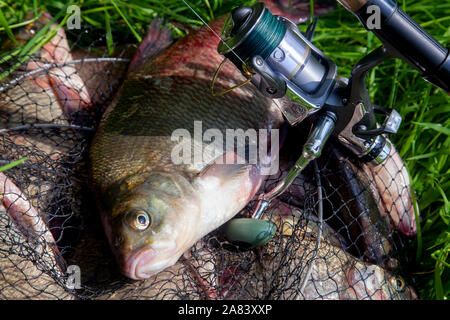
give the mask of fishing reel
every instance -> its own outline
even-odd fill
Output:
[[[385,60],[389,56],[384,47],[377,49],[359,62],[348,80],[338,77],[336,64],[311,43],[317,20],[308,27],[305,36],[301,33],[296,24],[284,17],[272,15],[262,2],[250,7],[239,7],[233,10],[224,24],[222,31],[222,41],[218,47],[218,51],[234,64],[248,79],[243,83],[252,82],[264,96],[274,99],[289,123],[293,126],[315,113],[315,121],[301,155],[282,182],[269,192],[260,196],[258,204],[252,215],[254,219],[259,219],[271,201],[286,190],[306,166],[314,159],[320,156],[323,148],[329,137],[333,135],[358,157],[361,161],[375,165],[381,164],[390,154],[391,146],[383,135],[396,133],[402,120],[396,110],[388,111],[371,103],[365,80],[368,71]],[[239,219],[233,219],[225,229],[230,231],[227,238],[233,239],[239,229]],[[386,115],[383,125],[379,126],[375,117],[375,112]],[[266,230],[272,229],[267,225]],[[247,231],[244,227],[243,234]],[[230,229],[229,225],[235,226]]]
[[[384,109],[371,105],[364,78],[368,70],[388,56],[383,54],[382,60],[375,53],[356,66],[349,81],[338,77],[336,64],[321,51],[311,43],[317,20],[309,26],[305,36],[301,33],[296,24],[284,17],[272,15],[262,2],[251,7],[239,7],[233,10],[224,24],[222,31],[222,41],[218,46],[218,51],[234,64],[258,89],[263,95],[275,100],[289,123],[295,125],[316,112],[319,118],[304,150],[304,157],[310,160],[319,156],[322,148],[329,136],[333,134],[357,156],[363,161],[376,165],[382,163],[390,153],[390,145],[382,135],[383,133],[396,133],[402,118],[394,110],[379,129],[375,117],[376,112],[388,113]]]
[[[294,116],[287,110],[283,110],[288,120],[293,124],[299,122],[322,107],[333,88],[337,74],[336,64],[311,43],[309,38],[301,33],[296,24],[281,16],[274,16],[265,7],[263,3],[258,3],[251,8],[247,7],[239,7],[233,10],[224,25],[222,35],[224,41],[219,44],[218,51],[232,62],[243,72],[249,69],[253,72],[252,82],[264,96],[274,99],[286,96],[299,103],[299,109]],[[308,36],[312,37],[313,31]]]
[[[273,16],[262,2],[250,7],[238,7],[232,11],[224,25],[218,51],[234,64],[248,79],[243,84],[251,81],[263,95],[275,100],[289,123],[294,125],[314,114],[316,119],[302,153],[296,163],[287,174],[284,180],[271,191],[261,196],[252,218],[259,218],[268,206],[270,201],[285,191],[310,161],[320,156],[323,147],[330,136],[334,136],[363,162],[373,165],[378,165],[384,162],[391,152],[391,146],[383,135],[396,133],[402,121],[401,116],[394,110],[389,111],[372,103],[366,85],[366,73],[387,59],[392,57],[401,59],[420,72],[423,78],[448,93],[450,89],[450,50],[444,47],[416,23],[391,0],[337,0],[346,8],[356,16],[365,28],[375,33],[383,45],[366,56],[355,66],[349,79],[338,78],[336,64],[311,43],[317,20],[308,27],[305,36],[300,32],[296,24],[281,16]],[[374,29],[367,26],[373,5],[379,9],[381,21],[379,28]],[[240,230],[237,221],[231,221],[236,225],[229,234],[230,238],[238,234],[245,234],[247,229]],[[375,117],[377,113],[385,115],[385,119],[380,127]],[[270,226],[265,227],[261,234],[269,234]],[[214,82],[219,67],[211,86],[213,92]]]

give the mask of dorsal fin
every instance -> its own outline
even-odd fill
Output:
[[[151,22],[147,31],[146,35],[142,41],[134,57],[130,64],[129,68],[129,72],[136,70],[142,63],[157,56],[169,47],[172,43],[172,33],[167,27],[163,26],[163,20],[159,18],[155,18]]]

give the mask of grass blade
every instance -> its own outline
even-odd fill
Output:
[[[3,13],[3,11],[0,7],[0,23],[10,39],[17,45],[19,45],[19,44],[15,38],[14,35],[11,30],[9,24],[6,19]]]
[[[132,27],[130,23],[122,11],[118,6],[115,1],[116,0],[110,0],[116,10],[125,22],[139,43],[143,40],[142,39],[133,27]]]
[[[12,29],[22,27],[27,25],[39,19],[40,15],[39,15],[34,18],[29,20],[28,20],[15,24],[9,25],[9,28]],[[0,31],[5,31],[5,29],[4,27],[0,27]]]
[[[423,127],[427,129],[431,129],[443,134],[448,135],[450,136],[450,128],[448,127],[444,127],[442,124],[438,123],[427,123],[415,122],[411,122],[413,123]]]
[[[2,172],[10,169],[26,161],[27,159],[27,157],[21,159],[11,163],[3,166],[1,167],[0,168],[0,172]]]
[[[48,33],[48,29],[65,13],[66,15],[62,22],[57,26],[59,27],[64,24],[68,17],[66,13],[67,7],[71,5],[72,1],[68,2],[62,10],[38,32],[37,32],[35,36],[27,42],[17,54],[19,58],[17,63],[16,63],[10,68],[6,71],[0,74],[0,81],[9,75],[27,60],[28,60],[31,55],[42,47],[46,43],[57,33],[57,28],[49,32]]]
[[[106,40],[108,51],[108,55],[112,55],[114,51],[114,47],[112,34],[110,22],[110,16],[107,10],[105,10],[105,22],[106,36]]]

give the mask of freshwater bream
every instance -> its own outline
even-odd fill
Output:
[[[161,54],[170,44],[170,33],[153,22],[129,68],[129,73],[116,100],[107,110],[101,122],[90,151],[92,183],[101,207],[103,224],[111,246],[123,273],[133,279],[144,279],[174,264],[183,253],[204,235],[215,229],[234,216],[251,200],[265,178],[260,164],[247,163],[232,149],[223,150],[214,158],[205,159],[189,164],[175,164],[171,156],[178,143],[171,136],[177,128],[194,136],[194,122],[201,121],[203,130],[215,129],[225,137],[226,130],[267,130],[266,141],[259,139],[258,144],[267,143],[272,146],[275,129],[279,129],[283,123],[281,112],[273,101],[264,97],[251,85],[244,86],[222,96],[214,97],[209,92],[210,80],[223,58],[217,52],[218,39],[208,28],[204,27],[192,33]],[[246,80],[232,64],[225,64],[216,81],[217,92]],[[216,33],[220,33],[225,17],[221,17],[209,23]],[[193,147],[205,149],[212,141],[200,141],[196,139]],[[273,161],[278,151],[270,152],[270,146],[266,161]],[[225,164],[216,164],[216,159],[224,160]],[[239,160],[242,164],[228,164]]]
[[[231,164],[238,156],[232,151],[221,154],[218,159],[225,159],[224,164],[216,164],[212,161],[203,161],[192,164],[174,164],[170,156],[178,143],[170,138],[176,129],[186,129],[193,137],[194,121],[201,121],[204,130],[217,129],[225,135],[226,130],[265,129],[269,132],[280,127],[283,121],[279,109],[270,99],[263,97],[251,86],[246,86],[222,97],[212,97],[209,92],[210,79],[221,59],[216,50],[218,40],[208,29],[204,28],[180,41],[154,61],[148,60],[137,66],[140,55],[135,58],[116,105],[111,106],[106,112],[95,138],[90,152],[92,179],[95,190],[99,192],[105,230],[123,273],[134,280],[146,278],[175,263],[181,255],[185,251],[204,235],[218,227],[239,212],[252,198],[264,179],[259,165]],[[226,66],[217,80],[217,86],[228,87],[242,81],[242,76],[231,66]],[[168,33],[154,24],[148,34],[163,40],[148,39],[141,45],[158,46],[168,43]],[[212,25],[217,32],[224,20],[217,20]],[[202,141],[194,141],[195,146],[205,148],[209,144]]]

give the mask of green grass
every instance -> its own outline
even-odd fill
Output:
[[[449,296],[450,286],[448,255],[450,251],[450,206],[448,198],[450,187],[450,168],[448,159],[450,151],[450,98],[443,92],[424,81],[416,71],[400,60],[389,60],[372,71],[368,78],[369,91],[374,102],[382,106],[397,109],[404,119],[399,133],[392,138],[408,167],[419,204],[421,221],[417,238],[410,241],[409,252],[415,262],[407,268],[413,273],[416,287],[423,299],[445,299]],[[0,43],[11,38],[16,29],[24,24],[26,12],[31,11],[37,16],[39,10],[49,11],[63,27],[68,17],[65,10],[69,4],[77,4],[81,9],[81,23],[92,25],[103,30],[110,53],[114,43],[118,40],[137,43],[144,35],[149,22],[158,15],[167,19],[176,39],[183,36],[193,27],[200,26],[202,22],[179,0],[132,0],[128,1],[110,0],[84,0],[67,2],[60,0],[25,0],[20,3],[14,0],[0,0]],[[373,34],[367,32],[350,13],[340,7],[333,12],[319,19],[314,43],[338,64],[340,75],[348,77],[352,68],[360,58],[381,44]],[[399,0],[404,10],[445,46],[450,46],[450,2],[427,0]],[[227,12],[234,6],[252,1],[191,0],[189,2],[201,16],[208,20]],[[44,33],[13,54],[21,58],[28,52],[35,50],[45,41]],[[11,54],[1,59],[12,59]]]
[[[0,173],[4,171],[8,170],[14,167],[19,165],[27,160],[26,156],[25,158],[20,159],[11,163],[1,166],[0,167]]]

